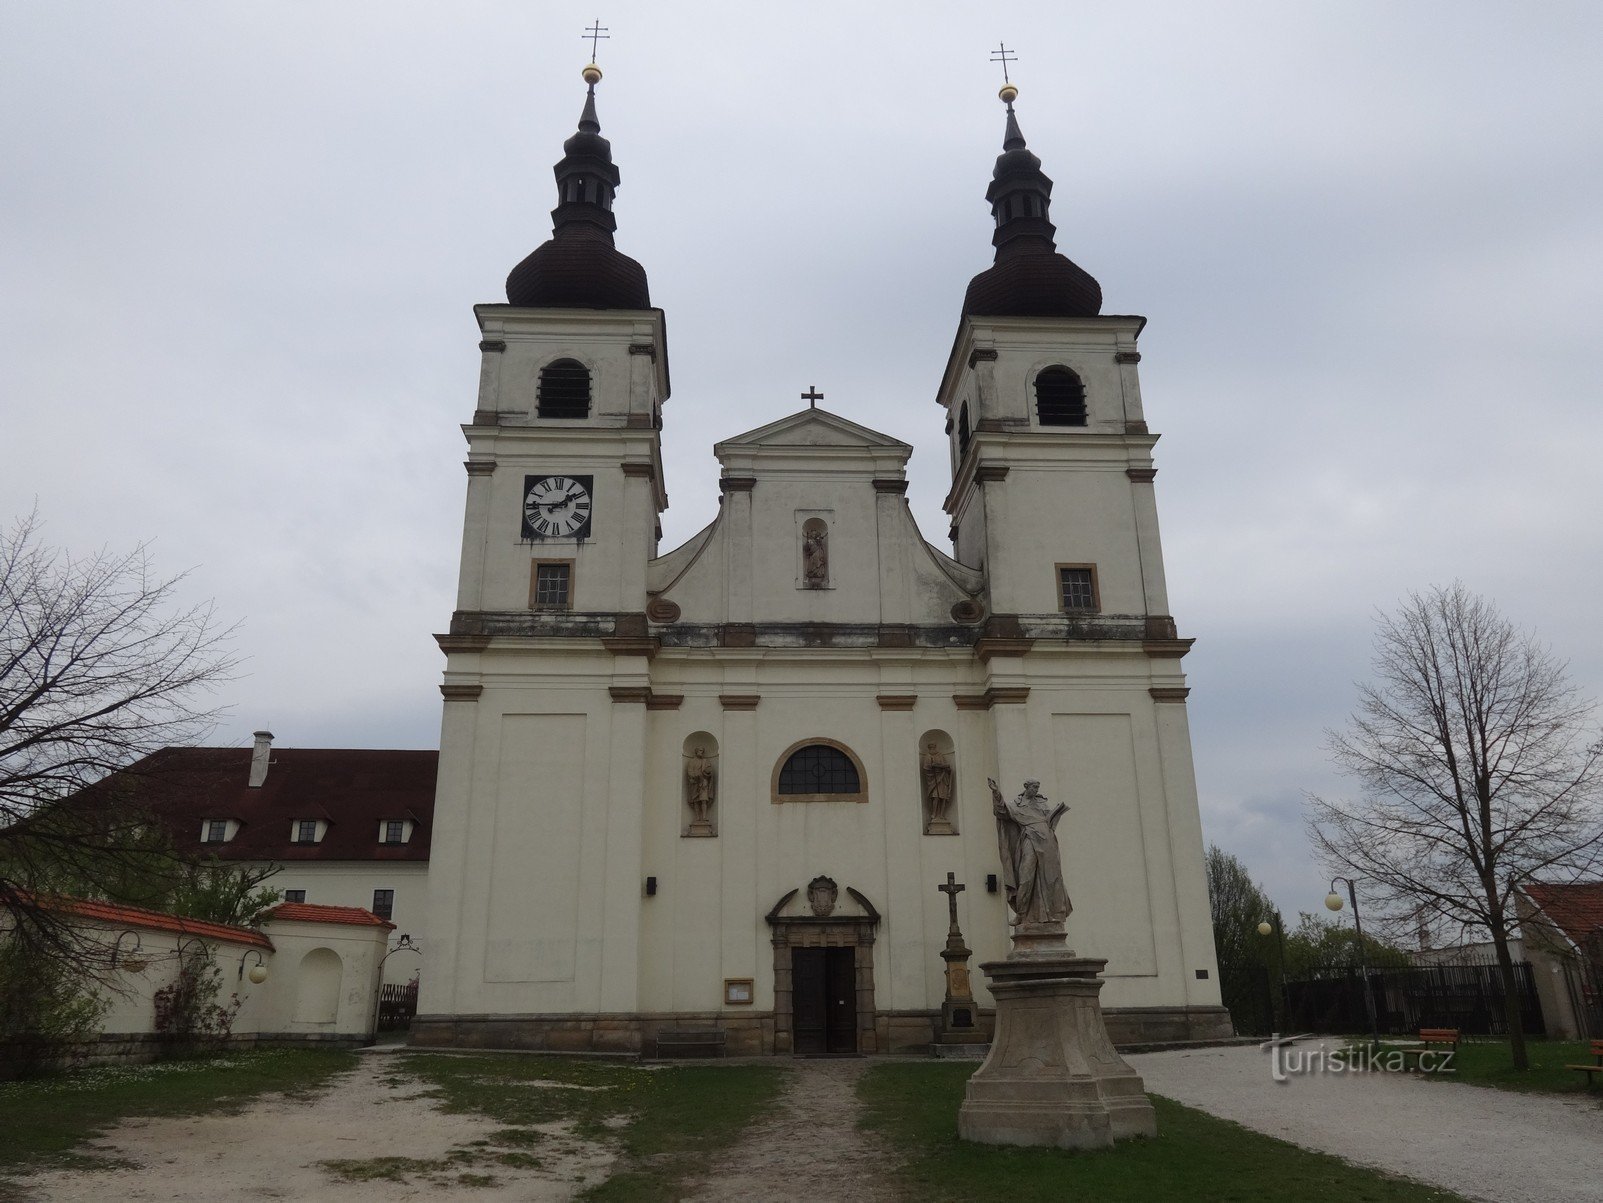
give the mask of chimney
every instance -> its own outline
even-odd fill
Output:
[[[273,735],[270,731],[261,730],[253,733],[255,741],[252,754],[249,781],[249,788],[261,788],[268,773]]]

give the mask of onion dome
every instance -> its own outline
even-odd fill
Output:
[[[592,62],[583,71],[589,89],[576,133],[564,143],[564,156],[554,167],[559,202],[552,212],[553,236],[513,268],[506,281],[507,300],[514,306],[540,308],[646,309],[651,307],[647,279],[643,266],[615,249],[613,235],[617,225],[611,208],[621,175],[612,160],[610,142],[601,136],[595,103],[595,85],[601,78],[601,71]]]
[[[1042,171],[1040,161],[1027,147],[1012,106],[1018,90],[1010,84],[999,93],[1008,107],[1003,153],[998,157],[987,194],[997,226],[992,241],[997,250],[993,266],[972,278],[962,308],[963,315],[1086,317],[1099,315],[1103,298],[1097,280],[1055,249],[1055,227],[1048,217],[1052,182]]]

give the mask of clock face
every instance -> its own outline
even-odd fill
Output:
[[[592,512],[592,476],[525,476],[525,490],[523,506],[522,534],[525,539],[583,539],[589,536]]]

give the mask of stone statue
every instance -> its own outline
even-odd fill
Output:
[[[816,526],[810,522],[804,531],[803,544],[803,583],[809,588],[822,588],[826,586],[828,577],[827,529],[820,522]]]
[[[940,752],[937,743],[932,740],[927,742],[923,765],[927,810],[926,833],[950,834],[953,830],[947,815],[951,802],[953,783],[953,772],[950,762]]]
[[[1051,805],[1047,798],[1039,793],[1039,781],[1025,780],[1024,791],[1011,802],[1004,799],[995,781],[988,778],[998,828],[999,846],[1007,898],[1014,915],[1013,924],[1061,924],[1073,910],[1064,883],[1055,827],[1068,808],[1066,804]]]
[[[693,815],[693,820],[688,833],[694,835],[711,834],[712,829],[709,814],[715,800],[716,786],[713,764],[705,757],[705,747],[697,746],[686,767],[687,799]]]

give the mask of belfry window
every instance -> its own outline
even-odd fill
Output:
[[[1072,370],[1060,365],[1044,369],[1036,376],[1035,383],[1038,421],[1042,426],[1085,426],[1087,422],[1087,411],[1084,386],[1080,379]]]
[[[965,456],[970,442],[971,433],[968,404],[965,400],[960,409],[958,425],[958,447],[960,460]]]
[[[584,365],[573,359],[560,359],[546,366],[540,374],[537,396],[537,416],[542,418],[581,419],[588,417],[590,412],[591,392],[590,373]]]
[[[775,782],[775,801],[842,800],[863,801],[862,775],[857,762],[843,747],[830,742],[814,740],[793,747],[782,761]]]

